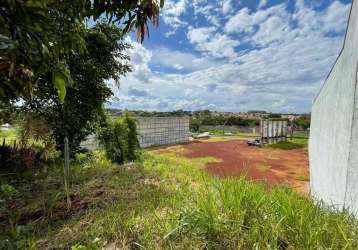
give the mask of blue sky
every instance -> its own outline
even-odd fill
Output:
[[[220,1],[202,0],[166,0],[166,5],[162,11],[160,27],[150,29],[150,37],[143,44],[137,43],[134,33],[125,39],[134,47],[128,51],[134,71],[121,79],[119,88],[113,87],[115,96],[109,105],[116,108],[166,111],[182,109],[187,110],[209,109],[219,111],[229,111],[266,110],[272,112],[302,113],[310,112],[312,102],[342,47],[351,1],[347,0],[314,0],[310,1],[296,0],[281,1],[275,0],[224,0]]]

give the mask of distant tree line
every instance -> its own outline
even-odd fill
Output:
[[[209,110],[190,111],[180,110],[167,112],[147,111],[138,110],[129,112],[132,116],[147,117],[157,117],[170,116],[174,117],[190,116],[190,127],[192,131],[198,131],[200,126],[210,125],[215,126],[219,125],[236,126],[258,126],[260,123],[260,118],[247,118],[243,117],[233,114],[222,114],[213,112]],[[267,114],[266,119],[275,120],[286,120],[289,122],[289,126],[293,126],[294,130],[307,130],[310,126],[310,114],[295,115],[296,118],[292,120],[288,119],[287,117],[283,118],[283,115],[279,113],[268,113],[264,111],[247,111],[248,114],[258,113]],[[108,113],[113,116],[117,116],[122,115],[123,111],[115,109],[107,109]]]
[[[199,130],[200,126],[207,125],[213,125],[213,126],[217,125],[238,126],[256,126],[260,124],[260,120],[258,119],[253,119],[245,118],[233,115],[214,114],[208,110],[205,110],[201,111],[194,111],[190,119],[190,130],[195,131]]]
[[[305,114],[300,116],[291,122],[296,129],[297,130],[307,130],[310,126],[311,118],[310,114]]]

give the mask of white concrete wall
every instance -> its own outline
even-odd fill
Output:
[[[261,137],[267,138],[286,137],[287,137],[287,121],[281,120],[262,120],[261,119],[260,126]]]
[[[357,81],[356,77],[357,73],[358,51],[358,1],[354,0],[353,2],[344,46],[335,64],[313,104],[312,111],[309,148],[311,193],[316,198],[324,201],[330,205],[334,205],[340,208],[351,208],[352,213],[358,211],[358,119],[357,115],[358,107],[356,103],[357,95],[356,91]]]
[[[189,117],[136,117],[138,124],[137,131],[139,135],[138,138],[141,147],[148,147],[156,145],[165,145],[189,142],[190,131],[189,130]]]

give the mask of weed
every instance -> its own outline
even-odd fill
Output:
[[[294,178],[300,181],[306,181],[307,182],[311,179],[307,176],[301,175]]]
[[[23,239],[25,243],[39,249],[94,249],[106,246],[116,246],[124,249],[265,249],[358,249],[358,222],[348,213],[338,211],[301,196],[290,189],[280,186],[274,187],[268,191],[265,185],[247,181],[244,177],[220,179],[212,176],[201,170],[207,162],[217,162],[216,158],[202,158],[188,159],[180,156],[174,152],[162,153],[156,156],[155,152],[140,152],[138,162],[119,166],[114,165],[103,167],[88,159],[89,155],[79,155],[77,161],[73,162],[73,185],[71,189],[72,203],[71,211],[61,214],[64,207],[64,193],[58,189],[60,182],[56,177],[60,171],[55,168],[46,175],[38,175],[37,185],[31,182],[26,190],[39,190],[26,196],[24,184],[17,189],[17,200],[21,197],[22,205],[18,204],[18,211],[21,215],[19,226],[32,225],[32,234]],[[46,201],[52,199],[51,208],[45,216],[39,193]]]

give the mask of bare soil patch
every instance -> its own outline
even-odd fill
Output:
[[[247,146],[246,141],[241,139],[235,139],[224,141],[216,141],[198,142],[180,146],[182,150],[174,150],[179,154],[189,158],[206,157],[210,156],[219,159],[219,162],[206,163],[206,170],[215,175],[222,177],[246,175],[249,180],[260,181],[264,181],[270,185],[285,184],[297,189],[297,191],[304,194],[308,194],[309,190],[309,173],[307,152],[302,149],[282,150],[278,149],[253,147]],[[174,147],[166,149],[158,150],[158,153],[165,153],[174,149]]]

